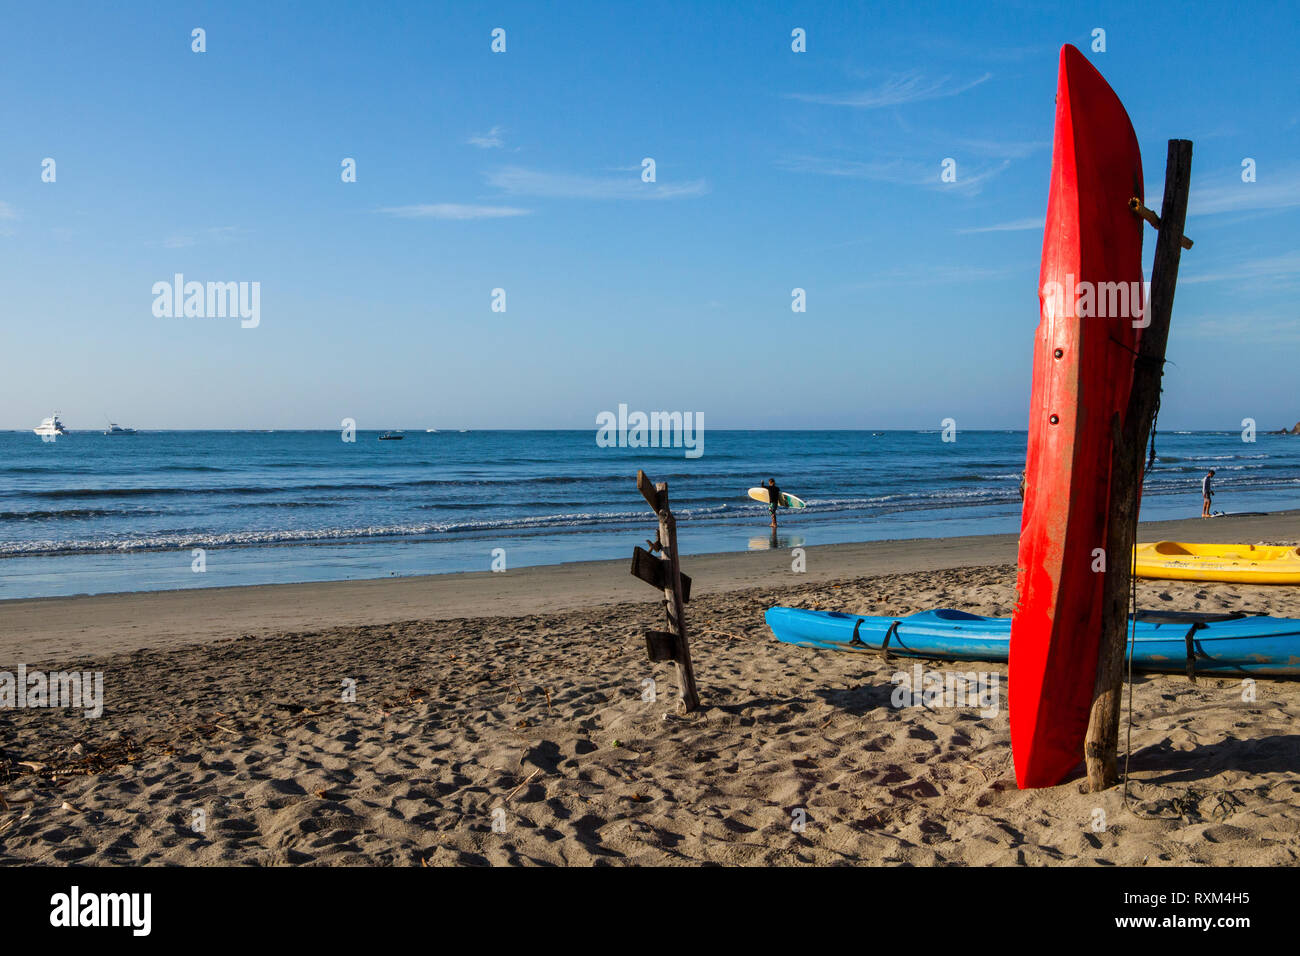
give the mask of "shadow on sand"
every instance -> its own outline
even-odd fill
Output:
[[[1142,782],[1164,784],[1204,780],[1229,771],[1254,774],[1275,773],[1300,774],[1300,735],[1287,734],[1246,739],[1230,738],[1210,744],[1199,745],[1189,750],[1172,747],[1168,740],[1134,751],[1129,769],[1131,773],[1157,773],[1155,777],[1143,777]]]

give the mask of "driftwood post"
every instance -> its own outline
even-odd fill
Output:
[[[1148,309],[1149,325],[1143,330],[1135,363],[1134,383],[1124,423],[1112,423],[1118,434],[1113,450],[1101,635],[1093,704],[1085,744],[1085,756],[1089,788],[1095,793],[1118,783],[1117,749],[1122,690],[1129,623],[1129,599],[1142,475],[1142,459],[1159,396],[1181,250],[1192,245],[1183,236],[1189,191],[1192,142],[1172,139],[1168,144],[1166,177],[1153,265]],[[1150,220],[1156,219],[1134,199],[1134,212]]]
[[[637,487],[647,502],[656,513],[659,523],[656,541],[648,541],[650,552],[637,546],[634,550],[631,571],[633,575],[662,590],[665,602],[669,631],[646,631],[647,651],[651,661],[673,661],[677,670],[680,710],[689,713],[700,707],[683,608],[690,596],[690,578],[681,572],[677,543],[675,519],[669,508],[667,483],[653,483],[643,471],[638,470]],[[653,557],[654,553],[663,554],[660,558]]]

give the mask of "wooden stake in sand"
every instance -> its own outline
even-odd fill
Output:
[[[638,470],[636,486],[659,519],[657,538],[650,544],[650,552],[638,547],[634,549],[631,574],[663,591],[668,620],[668,631],[649,631],[645,633],[648,655],[651,661],[673,661],[676,666],[679,689],[679,707],[682,712],[693,712],[700,706],[690,652],[683,605],[689,600],[691,578],[681,573],[678,553],[675,519],[669,508],[667,483],[651,483],[644,471]],[[661,558],[654,558],[653,553],[663,554]]]
[[[1104,584],[1102,630],[1094,698],[1084,746],[1089,788],[1095,793],[1118,783],[1117,747],[1125,654],[1128,641],[1130,587],[1143,468],[1143,455],[1158,404],[1181,250],[1192,246],[1182,235],[1187,210],[1192,150],[1191,140],[1169,140],[1165,186],[1153,267],[1148,308],[1149,325],[1142,331],[1126,418],[1114,444],[1106,551],[1108,563]],[[1141,214],[1141,204],[1134,199],[1134,214]]]

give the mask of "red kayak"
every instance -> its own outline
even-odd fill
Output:
[[[1025,491],[1018,559],[1018,601],[1012,617],[1008,671],[1010,727],[1016,780],[1021,789],[1057,785],[1080,765],[1093,694],[1101,627],[1103,574],[1096,570],[1096,550],[1105,548],[1111,475],[1112,429],[1122,423],[1132,385],[1134,355],[1142,322],[1142,221],[1129,209],[1130,198],[1144,196],[1139,146],[1126,110],[1105,80],[1076,48],[1066,45],[1060,55],[1053,157],[1040,277],[1040,318],[1035,341]]]

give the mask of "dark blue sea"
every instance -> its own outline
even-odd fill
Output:
[[[654,530],[653,516],[634,487],[637,468],[668,484],[685,554],[884,539],[1012,532],[1019,526],[1018,479],[1027,445],[1025,432],[961,431],[951,443],[934,431],[707,431],[702,456],[689,458],[681,448],[600,448],[593,431],[406,432],[401,441],[378,441],[378,432],[360,432],[348,443],[335,431],[162,431],[115,437],[76,431],[49,443],[28,432],[0,432],[0,598],[366,578],[491,569],[494,549],[503,549],[506,567],[625,557]],[[1229,511],[1273,511],[1300,507],[1300,437],[1260,434],[1250,443],[1237,432],[1161,432],[1157,439],[1159,460],[1145,487],[1143,519],[1198,516],[1201,476],[1208,467],[1217,468],[1218,508]],[[747,499],[746,490],[770,477],[809,504],[802,512],[782,511],[778,538],[769,536],[766,506]]]

